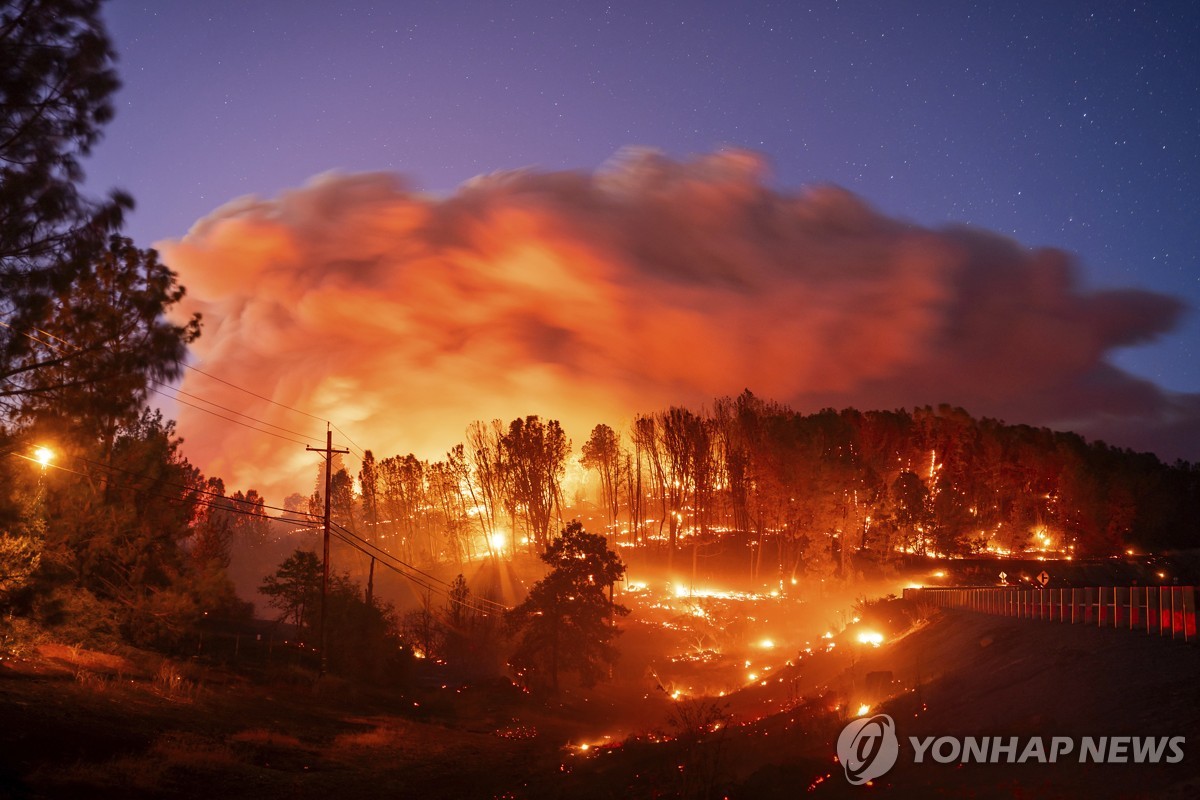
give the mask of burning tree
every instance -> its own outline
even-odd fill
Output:
[[[608,546],[606,538],[583,530],[581,522],[573,521],[562,530],[561,537],[553,541],[541,557],[552,568],[549,574],[535,585],[522,603],[507,613],[508,630],[518,634],[519,643],[510,663],[530,682],[557,691],[560,670],[577,672],[584,686],[591,686],[603,675],[605,666],[614,663],[617,653],[611,642],[619,632],[615,625],[615,616],[628,614],[629,610],[611,600],[612,585],[625,573],[625,564]]]
[[[544,553],[550,545],[551,522],[557,509],[561,509],[560,486],[570,445],[558,420],[541,421],[536,415],[514,420],[502,440],[509,481],[508,486],[514,505],[523,509],[530,529],[530,539]]]
[[[619,508],[619,492],[621,480],[621,460],[620,435],[607,425],[601,424],[595,426],[588,441],[581,447],[582,465],[595,471],[599,474],[604,507],[608,514],[611,523],[616,524]]]

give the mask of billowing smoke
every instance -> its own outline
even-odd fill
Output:
[[[1120,371],[1105,360],[1114,348],[1146,343],[1173,329],[1183,309],[1175,298],[1139,290],[1083,292],[1065,253],[1027,248],[1007,238],[973,228],[932,230],[881,215],[847,191],[825,187],[785,193],[768,186],[760,157],[731,150],[680,163],[653,152],[630,151],[595,173],[512,171],[477,178],[448,197],[426,197],[391,174],[324,175],[273,200],[242,199],[219,208],[161,251],[188,288],[187,311],[202,311],[206,329],[195,350],[200,369],[284,404],[334,421],[359,444],[382,456],[410,452],[435,459],[461,438],[468,422],[533,414],[561,419],[578,444],[598,421],[623,428],[634,413],[679,404],[699,405],[746,388],[804,411],[832,407],[882,408],[948,403],[1011,422],[1068,427],[1121,444],[1195,458],[1178,443],[1197,443],[1200,397],[1172,395]],[[256,486],[277,492],[310,491],[315,459],[300,444],[254,433],[183,405],[177,413],[190,459],[233,486]],[[323,436],[323,424],[191,372],[183,390],[297,432]]]

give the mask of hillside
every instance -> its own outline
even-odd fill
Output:
[[[847,785],[833,757],[836,735],[866,694],[892,695],[872,709],[895,717],[903,747],[898,765],[874,784],[873,793],[893,796],[1074,797],[1194,796],[1200,785],[1200,683],[1200,647],[1132,633],[957,613],[940,614],[908,630],[902,603],[878,605],[878,618],[863,621],[897,636],[877,648],[855,644],[853,625],[832,641],[834,646],[780,670],[770,682],[743,689],[713,703],[719,730],[694,737],[668,713],[705,712],[707,700],[685,699],[674,706],[662,695],[629,704],[609,686],[587,696],[574,693],[553,704],[537,703],[506,684],[481,687],[432,686],[416,694],[383,693],[282,668],[254,681],[232,673],[135,653],[115,656],[50,645],[0,663],[0,748],[3,797],[271,797],[555,797],[668,796],[793,797],[810,788],[816,796],[858,796],[865,789]],[[1185,760],[1175,765],[913,765],[906,738],[943,735],[1186,736]],[[623,741],[601,741],[582,749],[580,736],[613,722],[627,725],[636,718],[643,731]],[[894,682],[868,687],[867,675],[886,671]]]

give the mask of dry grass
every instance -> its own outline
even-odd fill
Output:
[[[333,744],[335,748],[343,747],[350,748],[377,748],[395,746],[403,736],[403,732],[394,726],[385,724],[368,731],[343,734],[336,737]]]
[[[75,682],[81,687],[90,691],[97,692],[103,692],[110,687],[111,680],[110,676],[98,673],[82,668],[78,668],[75,673]]]
[[[96,762],[82,761],[66,767],[42,767],[30,774],[30,782],[35,785],[65,789],[69,787],[88,787],[89,792],[98,789],[157,793],[165,789],[173,772],[206,773],[225,772],[243,763],[228,745],[198,735],[178,732],[161,735],[146,752]]]
[[[158,760],[171,767],[181,767],[200,770],[222,770],[241,763],[235,752],[227,743],[210,739],[199,735],[180,732],[173,732],[160,737],[150,749],[149,756]]]
[[[87,787],[89,793],[97,790],[134,790],[142,792],[153,792],[162,789],[165,766],[143,757],[128,756],[102,762],[88,762],[82,761],[70,766],[41,767],[30,773],[27,780],[31,785],[50,788]]]
[[[201,691],[199,682],[186,677],[180,665],[169,660],[163,660],[160,665],[154,681],[154,685],[158,692],[169,699],[190,702],[196,699]]]
[[[304,747],[303,743],[296,737],[288,734],[261,728],[253,728],[236,733],[229,737],[229,741],[243,743],[273,747],[289,747],[300,748]]]
[[[39,656],[50,661],[113,675],[121,675],[136,671],[134,665],[127,659],[122,656],[85,649],[81,643],[71,645],[47,643],[38,645],[36,649]]]
[[[926,601],[921,601],[916,603],[913,611],[912,618],[913,623],[916,624],[932,620],[941,614],[941,608],[930,602]]]

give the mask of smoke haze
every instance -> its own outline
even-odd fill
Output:
[[[928,229],[882,215],[848,192],[827,186],[790,192],[769,187],[764,162],[754,154],[730,150],[679,163],[650,151],[628,151],[595,173],[520,171],[482,176],[445,198],[422,195],[392,174],[323,175],[272,200],[247,198],[228,203],[197,223],[184,239],[159,246],[189,292],[182,311],[203,313],[204,333],[193,349],[201,370],[334,423],[378,457],[408,452],[439,459],[472,420],[535,414],[560,419],[577,446],[599,421],[623,430],[633,414],[679,404],[697,406],[746,388],[806,412],[826,407],[888,408],[951,402],[977,415],[1078,431],[1123,446],[1154,450],[1166,459],[1200,457],[1200,395],[1174,395],[1117,369],[1106,358],[1116,348],[1147,343],[1173,330],[1185,309],[1174,297],[1135,289],[1084,291],[1069,256],[1056,250],[1029,248],[1000,235],[972,228]],[[234,487],[260,487],[272,502],[293,491],[310,492],[315,460],[298,442],[257,434],[182,405],[177,414],[189,459]],[[323,437],[323,424],[189,371],[181,389],[298,433]]]

